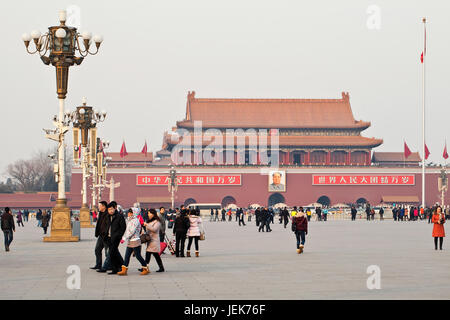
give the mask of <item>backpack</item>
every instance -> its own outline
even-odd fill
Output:
[[[297,231],[296,224],[296,219],[295,217],[292,221],[291,229],[294,233],[295,232]]]

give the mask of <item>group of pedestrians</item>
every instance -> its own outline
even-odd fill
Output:
[[[99,205],[95,234],[97,241],[95,248],[96,264],[90,269],[95,269],[99,272],[123,276],[127,275],[131,258],[135,257],[141,266],[138,270],[142,276],[150,273],[149,264],[153,256],[159,268],[156,272],[166,272],[161,257],[167,245],[176,257],[190,257],[193,243],[195,248],[195,256],[199,258],[199,240],[205,239],[203,224],[198,211],[193,209],[188,210],[183,206],[179,209],[166,211],[164,207],[160,208],[158,213],[154,208],[146,210],[136,205],[128,210],[125,217],[118,209],[118,204],[114,201],[109,204],[102,200]],[[166,221],[168,221],[167,228],[172,230],[176,240],[174,249],[172,243],[166,235]],[[124,259],[120,253],[119,247],[122,243],[126,245]],[[145,244],[145,255],[142,254],[142,248]],[[103,249],[107,258],[103,261]],[[186,238],[188,241],[187,250],[185,251]]]

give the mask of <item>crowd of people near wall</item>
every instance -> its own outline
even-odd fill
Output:
[[[99,204],[99,211],[90,213],[96,223],[95,234],[97,240],[95,248],[96,264],[91,269],[111,274],[126,275],[131,257],[135,257],[141,265],[140,271],[142,275],[150,273],[149,265],[152,255],[159,268],[157,272],[165,272],[161,257],[167,247],[175,257],[191,257],[191,249],[194,245],[195,256],[199,257],[199,241],[205,239],[204,225],[198,209],[188,209],[183,206],[179,208],[166,210],[163,206],[157,210],[140,208],[138,204],[128,210],[124,210],[113,201],[109,204],[103,201]],[[210,210],[210,222],[225,221],[237,221],[239,226],[245,226],[254,219],[258,232],[273,232],[271,227],[277,214],[279,223],[286,229],[291,222],[291,230],[295,235],[297,252],[302,254],[308,232],[308,224],[314,216],[316,221],[327,221],[330,212],[328,207],[294,207],[275,208],[271,207],[214,209]],[[434,225],[432,233],[436,250],[442,250],[443,240],[445,236],[444,223],[449,217],[450,211],[448,207],[443,208],[437,204],[435,206],[423,208],[411,205],[395,205],[391,208],[393,221],[414,221],[425,220]],[[10,208],[6,208],[1,213],[1,228],[4,234],[5,251],[10,251],[10,246],[13,240],[13,235],[16,231],[14,217],[15,216],[18,228],[30,220],[31,215],[37,222],[37,227],[43,228],[45,235],[50,224],[51,210],[17,210],[14,215]],[[368,202],[360,215],[360,219],[364,213],[367,221],[375,220],[375,210]],[[361,210],[352,205],[350,209],[351,220],[354,221]],[[381,206],[378,211],[379,220],[384,220],[384,210]],[[119,249],[121,243],[126,246],[123,259]],[[172,230],[174,240],[170,239],[166,232],[168,228]],[[145,246],[145,255],[142,254],[142,246]],[[105,260],[101,259],[103,250],[105,254]]]

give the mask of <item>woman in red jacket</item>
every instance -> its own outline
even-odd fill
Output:
[[[442,212],[442,208],[439,206],[437,206],[434,211],[432,217],[431,222],[432,220],[433,226],[432,237],[434,237],[435,250],[437,250],[438,243],[438,239],[439,237],[439,242],[440,250],[442,250],[443,241],[443,237],[445,237],[444,222],[445,224],[445,216]]]
[[[297,242],[297,253],[300,254],[304,251],[303,250],[305,242],[305,238],[308,232],[307,230],[308,222],[307,218],[303,210],[303,207],[300,207],[297,213],[292,219],[292,231],[294,231],[296,236]]]

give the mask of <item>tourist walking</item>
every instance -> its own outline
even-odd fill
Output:
[[[323,216],[323,220],[326,221],[327,221],[328,209],[326,208],[324,208],[322,212]]]
[[[319,207],[318,206],[315,210],[315,211],[317,215],[317,219],[318,221],[322,221],[322,209]]]
[[[99,201],[99,211],[96,224],[95,231],[95,236],[97,239],[95,249],[94,249],[96,260],[95,266],[89,269],[100,270],[102,269],[102,252],[105,248],[105,255],[108,256],[108,250],[105,244],[104,238],[106,231],[106,223],[107,211],[106,213],[107,201]],[[105,268],[103,272],[106,272],[106,268]],[[108,262],[109,264],[109,259]]]
[[[17,225],[20,226],[21,224],[23,228],[24,227],[23,220],[23,215],[21,211],[19,210],[16,216],[17,221]]]
[[[161,249],[161,245],[160,236],[160,230],[162,225],[161,221],[161,217],[158,215],[154,209],[150,209],[148,212],[149,217],[149,221],[144,224],[147,233],[150,237],[150,241],[147,242],[146,252],[145,259],[145,264],[146,262],[148,272],[150,273],[150,269],[149,266],[152,254],[157,262],[159,269],[155,272],[163,272],[165,271],[160,254]],[[139,269],[139,271],[143,272],[143,269]]]
[[[296,246],[297,250],[297,253],[300,254],[303,252],[305,243],[305,239],[308,232],[308,221],[306,217],[302,207],[300,207],[298,212],[297,213],[292,219],[292,231],[295,232],[297,244]]]
[[[247,210],[248,220],[248,222],[251,222],[252,214],[252,209],[248,209],[250,210]]]
[[[203,230],[203,225],[201,217],[200,217],[196,211],[191,211],[189,217],[189,224],[190,222],[189,228],[187,233],[188,239],[188,243],[186,255],[188,257],[190,257],[190,249],[191,247],[193,241],[195,245],[195,256],[199,258],[199,242],[201,233]],[[242,220],[239,220],[239,225],[241,221]]]
[[[218,221],[219,219],[218,215],[219,215],[218,209],[216,207],[215,212],[215,217],[214,221]]]
[[[173,231],[174,234],[176,239],[176,246],[175,253],[176,257],[185,257],[184,252],[185,243],[187,232],[190,226],[189,218],[187,216],[185,211],[183,210],[177,216],[175,220]]]
[[[312,214],[310,209],[308,208],[306,212],[308,223],[311,219],[311,216]]]
[[[40,208],[36,214],[36,219],[38,223],[37,222],[37,227],[41,227],[42,211]]]
[[[366,220],[369,221],[370,221],[370,216],[371,212],[370,207],[371,206],[367,205],[365,210],[366,216]]]
[[[445,216],[442,212],[442,208],[438,205],[433,212],[432,219],[433,226],[432,237],[434,238],[435,250],[437,250],[438,248],[438,238],[439,240],[439,249],[442,251],[443,239],[445,236],[445,231],[444,226],[445,220]]]
[[[266,232],[270,232],[272,231],[270,227],[270,223],[271,223],[273,217],[270,213],[267,207],[265,207],[263,211],[264,213],[265,218],[262,219],[264,219],[264,223],[266,227]]]
[[[138,218],[138,214],[140,213],[140,208],[133,208],[128,210],[128,215],[126,225],[126,230],[120,242],[121,244],[127,241],[127,247],[125,253],[125,258],[122,266],[122,270],[116,274],[123,276],[127,275],[128,268],[130,260],[132,253],[141,264],[143,269],[140,275],[145,275],[149,273],[147,265],[145,261],[141,255],[141,242],[140,238],[141,230],[141,224]],[[157,234],[158,238],[160,236]]]
[[[398,210],[395,206],[392,210],[393,217],[394,221],[397,221]]]
[[[239,225],[240,227],[242,223],[245,227],[246,224],[245,223],[245,216],[244,212],[242,208],[238,209],[240,210],[239,219]]]
[[[106,240],[108,244],[110,261],[111,267],[111,271],[107,274],[117,274],[121,268],[124,263],[123,259],[119,251],[118,247],[127,227],[125,220],[123,216],[117,209],[117,204],[114,200],[108,204],[107,208],[108,214],[106,221],[107,221],[107,233]]]
[[[286,227],[289,222],[289,213],[287,209],[287,207],[284,207],[282,211],[282,216],[284,224],[284,228],[286,228]]]
[[[166,212],[164,207],[160,207],[160,210],[158,214],[157,212],[157,216],[159,219],[160,226],[159,230],[160,242],[164,242],[165,238],[166,231],[165,212]],[[148,222],[150,218],[149,216],[150,212],[149,210],[147,213],[147,220],[144,222]],[[155,212],[157,211],[153,209],[149,209],[152,210],[152,215],[154,211]]]
[[[384,216],[384,210],[382,206],[379,211],[380,219],[380,221],[384,220],[383,214]]]
[[[221,213],[222,213],[222,217],[221,221],[226,221],[226,212],[224,208],[222,208]]]
[[[211,223],[214,219],[214,210],[212,207],[210,210],[210,221]]]
[[[357,211],[354,205],[352,205],[351,210],[351,221],[355,221],[356,219]]]
[[[41,221],[41,225],[44,231],[44,234],[47,234],[47,230],[49,225],[49,221],[50,217],[48,212],[45,209],[44,212],[42,214]]]
[[[10,251],[10,246],[13,240],[13,234],[15,231],[15,226],[14,219],[12,215],[12,213],[9,207],[6,207],[4,212],[1,217],[1,228],[4,234],[4,237],[5,251]]]

